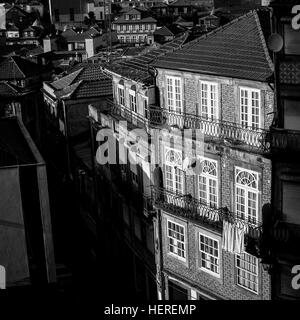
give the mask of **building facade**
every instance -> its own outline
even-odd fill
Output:
[[[299,133],[300,128],[299,113],[299,90],[300,80],[299,76],[300,60],[300,44],[299,30],[293,28],[292,20],[296,15],[292,8],[300,3],[296,1],[287,2],[274,0],[271,4],[273,11],[273,34],[269,42],[269,48],[273,51],[276,70],[275,81],[277,106],[274,122],[271,129],[271,141],[273,168],[273,185],[272,218],[269,224],[269,238],[266,247],[265,261],[269,268],[274,287],[273,298],[278,299],[299,300],[300,296],[299,284],[299,269],[300,261],[298,244],[300,235],[299,204],[300,181],[299,176]]]
[[[154,184],[152,198],[154,207],[157,211],[155,233],[155,240],[158,245],[156,255],[158,286],[159,296],[163,299],[205,299],[260,299],[265,300],[271,299],[271,279],[261,262],[260,244],[264,219],[265,209],[271,202],[272,163],[269,158],[269,143],[268,132],[273,120],[274,94],[271,84],[274,67],[266,46],[266,40],[262,36],[261,29],[270,18],[269,11],[254,11],[216,30],[205,37],[201,37],[189,43],[182,48],[158,58],[154,65],[157,71],[156,82],[159,92],[159,107],[150,109],[151,122],[159,128],[169,129],[166,136],[160,134],[156,140],[156,168],[153,174]],[[245,63],[243,56],[247,45],[254,56],[260,56],[262,60]],[[243,241],[232,244],[230,227],[243,234]],[[235,48],[234,66],[230,56]],[[223,46],[230,39],[230,49]],[[270,26],[263,30],[268,34]],[[241,38],[240,30],[245,30]],[[187,169],[193,169],[193,175]],[[232,235],[237,240],[240,236]],[[188,133],[185,129],[193,130]]]
[[[131,10],[127,11],[122,15],[112,22],[112,29],[116,30],[118,38],[121,43],[130,44],[152,44],[154,41],[154,36],[153,34],[156,29],[157,23],[156,19],[150,16],[144,11],[137,8],[132,8]]]
[[[51,22],[58,28],[60,28],[67,24],[77,26],[83,25],[84,19],[86,17],[88,17],[89,12],[93,12],[96,20],[105,20],[105,6],[104,1],[94,0],[96,1],[80,0],[68,0],[64,1],[54,0],[49,0],[49,6]],[[109,3],[105,4],[108,8]]]

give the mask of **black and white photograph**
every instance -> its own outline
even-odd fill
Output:
[[[51,300],[69,298],[75,308],[87,302],[98,301],[98,318],[149,318],[156,315],[181,318],[199,318],[201,307],[211,311],[234,301],[246,302],[269,301],[279,303],[300,301],[300,0],[0,0],[0,301],[10,297],[49,296],[48,308],[56,306]],[[243,312],[251,311],[251,304]]]

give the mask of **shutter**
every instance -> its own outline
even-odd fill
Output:
[[[156,167],[154,170],[153,176],[154,180],[154,186],[157,188],[163,188],[163,173],[161,168],[160,167]]]
[[[299,200],[300,194],[300,185],[299,183],[291,182],[283,182],[282,187],[283,193],[282,198],[282,202],[283,218],[285,222],[293,224],[299,224],[300,226],[300,198]]]

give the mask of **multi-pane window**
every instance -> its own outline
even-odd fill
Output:
[[[129,94],[130,102],[130,107],[132,111],[137,112],[136,96],[135,94]]]
[[[200,113],[202,117],[209,119],[217,119],[218,117],[218,87],[216,83],[206,82],[202,82],[201,80],[200,87],[200,96],[201,94],[200,101],[201,101],[200,108]]]
[[[124,87],[118,87],[118,94],[119,100],[119,104],[123,106],[125,105],[125,92]]]
[[[255,257],[247,253],[244,253],[240,255],[236,255],[236,268],[237,284],[242,287],[255,293],[258,293],[258,259]]]
[[[238,218],[245,220],[251,223],[256,225],[258,221],[258,174],[255,172],[247,170],[240,168],[236,168],[235,184],[236,184],[235,188],[236,194],[236,213]]]
[[[166,189],[173,192],[181,194],[183,193],[183,171],[180,169],[182,165],[182,157],[179,151],[173,150],[174,149],[170,149],[166,151],[165,162],[165,173]]]
[[[171,77],[167,77],[167,101],[168,109],[173,112],[182,113],[182,96],[181,79],[179,78]]]
[[[166,165],[166,188],[170,191],[177,193],[182,193],[183,191],[183,173],[180,169],[172,167],[173,166]]]
[[[199,234],[199,249],[200,253],[199,264],[200,268],[213,274],[219,276],[220,272],[220,268],[219,266],[220,260],[219,253],[220,255],[219,245],[219,241],[200,233]]]
[[[171,253],[175,255],[184,260],[186,256],[185,251],[185,230],[184,226],[181,225],[168,220],[167,222],[168,248],[169,253]]]
[[[254,129],[256,129],[260,128],[260,91],[255,89],[241,88],[240,91],[240,106],[241,122],[242,126],[246,127],[250,127]]]
[[[218,191],[217,168],[217,164],[215,161],[211,161],[211,160],[206,159],[201,162],[202,173],[198,176],[198,188],[199,200],[203,203],[209,206],[214,207],[218,207]]]

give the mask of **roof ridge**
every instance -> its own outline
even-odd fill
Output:
[[[14,62],[14,63],[17,67],[18,69],[25,78],[26,78],[26,76],[22,70],[19,66],[16,60],[15,59],[15,58],[19,58],[22,59],[22,58],[16,56],[12,56],[10,57]],[[29,61],[25,59],[24,59],[24,60]]]
[[[258,13],[258,10],[254,10],[254,16],[258,30],[259,34],[262,44],[267,61],[271,70],[274,72],[274,65],[272,60],[270,56],[269,50],[267,46],[266,40],[262,29],[260,20],[257,11]],[[267,11],[266,9],[265,11]]]
[[[173,49],[173,53],[174,52],[187,46],[189,46],[193,44],[194,43],[196,43],[201,40],[206,38],[211,35],[216,33],[221,30],[227,29],[229,27],[233,24],[248,17],[252,14],[253,14],[253,9],[245,14],[234,19],[224,25],[217,28],[211,31],[200,36],[195,39],[188,42]],[[171,51],[166,51],[168,52],[165,52],[161,55],[159,56],[162,56],[166,54]]]

